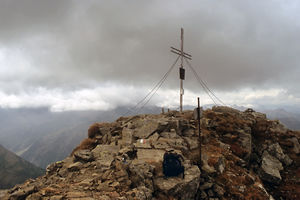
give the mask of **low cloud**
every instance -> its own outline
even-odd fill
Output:
[[[50,90],[45,88],[40,88],[25,92],[21,92],[17,94],[9,94],[0,92],[0,108],[42,107],[48,107],[51,111],[55,112],[81,110],[109,110],[120,106],[124,106],[131,110],[133,108],[151,91],[146,88],[139,88],[115,85],[103,85],[103,86],[91,89],[83,89],[66,92],[60,89],[54,89]],[[282,89],[258,90],[246,89],[230,93],[216,93],[217,96],[222,97],[223,102],[227,105],[232,106],[236,105],[248,107],[257,107],[266,106],[266,108],[273,108],[278,105],[285,106],[296,106],[300,104],[300,99],[288,93]],[[153,95],[150,95],[133,110],[136,111],[143,106],[157,106],[179,110],[179,96],[178,91],[164,88]],[[196,93],[186,89],[184,99],[184,105],[197,106],[197,101],[196,97],[201,97],[201,105],[214,105],[213,100],[205,93]],[[216,103],[221,104],[216,99]],[[152,96],[150,100],[148,99]]]
[[[285,94],[292,95],[291,103],[299,105],[300,90],[299,86],[300,62],[299,54],[300,50],[300,13],[299,15],[300,4],[297,0],[287,1],[243,1],[231,0],[225,2],[214,0],[191,1],[187,4],[184,0],[168,1],[146,1],[130,0],[125,2],[117,1],[98,1],[90,0],[84,1],[4,0],[0,2],[0,78],[1,106],[42,106],[46,103],[53,110],[75,109],[78,105],[81,109],[89,108],[99,109],[116,105],[105,99],[113,96],[119,104],[129,103],[133,100],[126,101],[126,93],[116,88],[121,88],[131,94],[143,94],[159,80],[177,57],[169,52],[169,46],[179,47],[179,33],[182,26],[185,30],[185,50],[193,55],[192,64],[200,75],[216,93],[220,94],[224,101],[232,103],[231,94],[240,100],[239,104],[246,101],[249,105],[259,101],[262,97],[244,99],[237,97],[247,90],[255,96],[259,96],[259,91],[283,90]],[[178,68],[169,76],[162,95],[176,96],[178,88]],[[193,94],[198,94],[200,89],[191,72],[187,67],[187,78],[184,83],[185,89]],[[49,97],[40,102],[41,94]],[[166,101],[167,97],[161,97],[160,101]],[[87,92],[95,92],[96,97]],[[285,102],[275,101],[280,104]],[[86,99],[85,96],[93,99]]]

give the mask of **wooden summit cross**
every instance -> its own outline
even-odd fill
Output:
[[[180,50],[176,48],[172,47],[171,48],[171,52],[181,56],[181,64],[179,69],[180,87],[180,112],[182,112],[183,108],[183,98],[184,92],[183,85],[183,81],[185,78],[185,70],[183,66],[183,59],[185,58],[190,60],[192,59],[190,54],[185,53],[183,50],[184,33],[184,29],[182,27],[181,30],[181,48]]]

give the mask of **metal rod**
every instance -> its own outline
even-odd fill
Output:
[[[198,96],[198,105],[197,112],[198,118],[197,116],[198,120],[198,128],[199,144],[199,157],[200,161],[199,162],[199,167],[201,171],[202,168],[202,155],[201,148],[202,144],[201,133],[201,127],[200,114],[201,110],[200,112],[200,99]]]

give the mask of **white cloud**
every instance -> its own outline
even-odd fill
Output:
[[[27,107],[48,106],[54,111],[86,109],[106,109],[124,105],[132,105],[145,95],[154,82],[165,73],[175,57],[169,51],[169,46],[178,47],[180,26],[185,29],[185,50],[193,55],[192,65],[201,76],[225,103],[251,106],[264,103],[281,105],[288,104],[299,105],[300,90],[299,78],[300,22],[299,1],[255,1],[251,0],[245,1],[229,0],[225,2],[214,0],[194,0],[187,3],[183,0],[169,1],[140,1],[136,0],[122,1],[64,1],[58,0],[44,1],[36,0],[20,1],[2,0],[0,6],[0,107]],[[178,71],[172,70],[177,76],[169,76],[168,86],[157,93],[149,103],[178,108]],[[186,89],[183,103],[194,105],[199,95],[203,104],[213,104],[208,96],[198,92],[199,88],[193,81],[191,72],[187,69]]]
[[[52,89],[40,88],[25,92],[25,91],[19,93],[11,94],[0,92],[0,107],[5,108],[36,107],[49,107],[50,110],[56,112],[74,110],[107,110],[115,108],[119,106],[124,106],[133,107],[150,91],[149,88],[142,88],[128,87],[125,85],[118,85],[107,84],[92,88],[85,88],[71,91],[67,91],[60,89]],[[291,105],[300,106],[300,98],[297,98],[289,94],[283,89],[272,89],[262,90],[244,89],[236,92],[218,93],[214,93],[227,105],[236,105],[250,107],[254,107],[262,105],[276,106],[277,105]],[[178,109],[179,105],[179,90],[161,89],[152,98],[147,105],[154,105],[167,108]],[[184,105],[197,105],[197,97],[200,97],[201,101],[201,105],[213,104],[213,102],[208,95],[202,92],[200,93],[195,93],[186,89],[184,97]],[[148,98],[138,106],[139,107],[143,105],[148,99]]]

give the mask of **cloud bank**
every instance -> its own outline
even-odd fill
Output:
[[[242,1],[232,0],[224,2],[215,0],[187,1],[180,0],[170,1],[140,1],[136,0],[122,1],[113,1],[41,0],[2,0],[0,4],[0,77],[1,107],[17,105],[22,106],[37,106],[43,103],[55,110],[82,109],[103,109],[138,101],[139,94],[143,94],[152,87],[167,70],[177,57],[169,52],[169,46],[179,47],[179,35],[181,26],[185,29],[185,51],[193,55],[192,64],[200,75],[223,101],[250,104],[256,103],[249,99],[242,99],[237,96],[248,96],[242,92],[248,91],[250,95],[258,95],[253,98],[258,102],[270,103],[269,99],[260,96],[261,91],[284,91],[276,96],[275,104],[288,104],[285,100],[292,96],[288,102],[299,106],[300,90],[299,86],[300,62],[300,16],[299,12],[300,6],[299,1],[281,1],[277,0],[267,1]],[[152,103],[166,102],[173,104],[170,99],[176,99],[178,84],[178,73],[176,69],[169,77],[163,89],[163,98],[152,101]],[[193,94],[203,94],[192,73],[187,69],[185,88]],[[112,96],[120,100],[116,101],[105,100]],[[39,103],[40,96],[48,96]],[[90,91],[86,94],[82,94],[83,91]],[[234,96],[235,100],[227,97]],[[279,98],[284,94],[286,98]],[[123,100],[124,96],[130,100]]]

